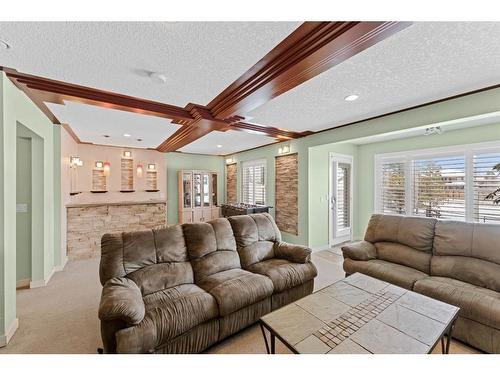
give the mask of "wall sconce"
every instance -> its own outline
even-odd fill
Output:
[[[437,127],[430,127],[426,128],[424,134],[425,136],[432,135],[438,135],[442,133],[443,131],[440,126],[435,126]]]
[[[107,161],[103,163],[103,175],[107,177],[108,176],[110,175],[110,162]]]
[[[73,167],[79,167],[83,166],[83,162],[80,158],[76,156],[72,156],[71,158],[70,156],[70,166]]]
[[[285,144],[285,145],[280,146],[278,150],[278,153],[281,154],[285,154],[290,152],[290,146],[289,144]]]
[[[234,158],[232,157],[227,159],[226,160],[226,164],[231,164],[235,162]]]
[[[137,165],[137,170],[136,168],[137,173],[137,177],[140,178],[142,178],[143,174],[143,165],[144,164],[140,163],[138,164]]]
[[[123,154],[123,156],[127,158],[131,158],[132,156],[132,152],[130,151],[124,151]]]
[[[148,170],[151,171],[155,171],[156,169],[156,164],[148,164]]]

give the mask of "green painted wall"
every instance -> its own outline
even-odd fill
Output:
[[[374,175],[375,163],[374,159],[376,154],[406,151],[438,147],[477,143],[500,140],[500,124],[496,124],[445,132],[440,135],[428,136],[421,136],[362,145],[358,146],[358,197],[357,221],[355,234],[356,238],[362,238],[370,216],[373,212],[374,206]]]
[[[191,169],[212,171],[218,173],[218,179],[217,183],[218,189],[218,199],[221,204],[225,201],[225,177],[224,158],[217,156],[177,153],[166,153],[167,183],[167,218],[168,224],[174,224],[178,223],[178,181],[177,172],[180,170],[191,170]]]
[[[41,175],[41,184],[36,186],[40,195],[32,195],[32,206],[34,210],[38,199],[42,208],[43,220],[42,225],[32,228],[32,233],[37,232],[42,240],[33,246],[32,275],[33,281],[40,281],[50,276],[54,268],[54,216],[60,209],[60,201],[54,201],[54,189],[60,189],[60,186],[55,186],[54,181],[58,172],[54,170],[54,140],[53,125],[45,115],[1,72],[0,77],[0,336],[5,334],[16,318],[16,219],[16,153],[16,141],[18,125],[21,124],[40,137],[39,148],[43,157],[38,159],[39,165],[32,164],[33,171],[37,170]],[[37,147],[32,143],[33,154]],[[36,253],[39,258],[34,261]]]
[[[31,277],[31,236],[25,235],[31,232],[31,218],[32,204],[31,193],[32,195],[31,175],[32,171],[31,166],[31,138],[17,137],[17,159],[16,182],[17,186],[16,193],[16,204],[26,204],[27,208],[26,212],[16,212],[16,281],[30,279]]]

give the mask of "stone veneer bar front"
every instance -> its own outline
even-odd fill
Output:
[[[101,203],[67,204],[67,251],[69,259],[79,259],[95,257],[100,255],[100,248],[101,238],[105,233],[109,233],[150,229],[166,225],[166,201],[152,201],[133,202]]]

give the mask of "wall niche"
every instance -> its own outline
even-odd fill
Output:
[[[130,151],[125,151],[121,159],[121,192],[134,192],[134,161],[132,155]]]

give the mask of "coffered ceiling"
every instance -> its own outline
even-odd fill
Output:
[[[304,136],[306,131],[318,131],[500,83],[500,44],[500,23],[421,22],[399,26],[360,48],[353,42],[353,28],[343,34],[332,29],[329,35],[316,25],[303,27],[300,22],[270,23],[263,22],[133,23],[16,23],[0,22],[0,38],[12,47],[0,50],[0,66],[14,68],[20,72],[138,98],[129,109],[119,110],[131,98],[118,98],[121,106],[105,105],[114,109],[100,107],[90,100],[71,101],[71,90],[63,96],[44,98],[48,107],[61,123],[67,123],[82,142],[111,145],[156,148],[165,151],[176,149],[183,152],[214,154],[228,154],[294,137]],[[316,61],[332,61],[324,69],[312,74],[310,57],[300,55],[306,48],[293,50],[294,46],[304,45],[309,49],[328,35],[331,39],[328,60],[318,57]],[[277,72],[262,81],[265,86],[246,86],[245,74],[252,79],[261,79],[257,72],[266,64]],[[166,83],[154,83],[149,76],[152,71],[164,74]],[[295,70],[292,61],[298,58],[296,76],[283,74],[283,69]],[[265,82],[271,82],[281,73],[284,79],[266,89]],[[200,126],[197,137],[187,137],[194,125]],[[348,102],[343,99],[350,94],[359,94],[359,100]],[[368,27],[360,26],[360,36],[373,34]],[[239,102],[232,103],[230,88],[236,90]],[[253,123],[260,125],[267,135],[255,131]],[[240,121],[239,130],[229,130],[236,122]],[[187,103],[196,103],[196,107],[188,107]],[[43,89],[47,82],[37,83]],[[205,114],[205,105],[212,113]],[[341,48],[343,43],[351,49]]]

